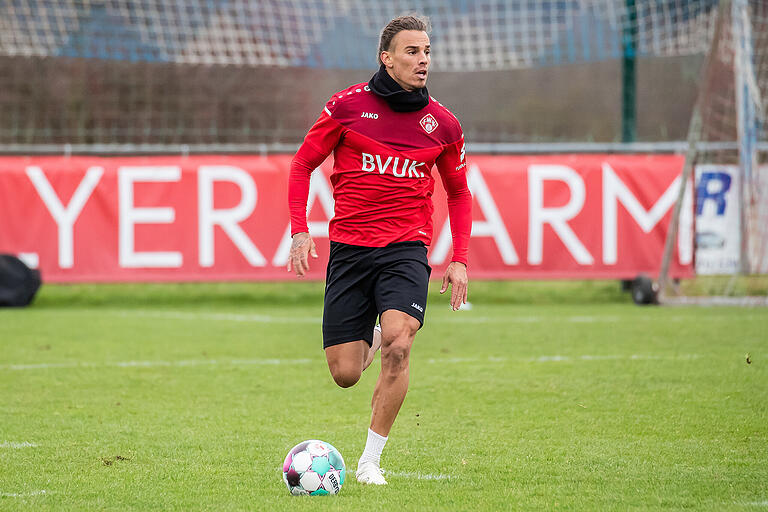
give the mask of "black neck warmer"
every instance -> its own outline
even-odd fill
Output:
[[[378,71],[373,75],[368,85],[373,92],[384,99],[395,112],[413,112],[424,108],[429,102],[429,94],[426,87],[412,91],[407,91],[400,86],[387,72],[385,66],[382,64]]]

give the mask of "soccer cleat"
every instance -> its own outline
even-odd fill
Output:
[[[358,482],[363,484],[386,485],[387,483],[382,474],[383,472],[381,468],[373,461],[368,461],[359,465],[355,475]]]

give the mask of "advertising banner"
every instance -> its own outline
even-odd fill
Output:
[[[697,274],[705,275],[738,273],[740,269],[741,241],[740,198],[740,175],[737,165],[698,165],[695,170],[696,180],[696,232],[695,236],[696,258],[695,268]]]
[[[44,281],[53,282],[270,280],[295,278],[285,270],[291,241],[286,193],[291,155],[206,155],[200,156],[100,157],[0,157],[0,252],[14,253],[41,270]],[[576,155],[541,156],[469,155],[467,177],[473,197],[473,219],[469,269],[470,278],[608,278],[631,279],[642,273],[657,275],[660,266],[665,237],[680,182],[683,158],[675,155]],[[331,158],[313,173],[308,204],[309,229],[318,244],[319,258],[311,261],[310,278],[323,279],[328,255],[328,220],[332,217],[334,204],[330,180]],[[440,278],[452,255],[445,195],[436,170],[432,171],[436,179],[433,240],[429,255],[434,278]],[[693,274],[693,206],[691,189],[687,191],[671,275],[686,276]]]

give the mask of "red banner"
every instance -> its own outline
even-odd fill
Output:
[[[24,260],[41,269],[44,280],[51,282],[264,280],[292,278],[285,270],[290,242],[287,202],[287,177],[291,155],[255,156],[207,156],[187,157],[0,157],[0,252],[20,254]],[[666,232],[679,186],[683,157],[667,155],[624,155],[486,156],[470,155],[467,179],[474,197],[473,232],[470,247],[470,278],[633,278],[641,273],[658,274]],[[311,262],[310,278],[324,278],[328,249],[328,220],[333,213],[329,158],[313,175],[310,193],[309,228],[317,242],[320,258]],[[437,278],[452,254],[444,193],[438,180],[435,196],[434,236],[429,257]],[[672,276],[693,275],[692,202],[689,197],[683,212]]]

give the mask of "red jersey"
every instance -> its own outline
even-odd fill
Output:
[[[432,224],[434,179],[432,169],[436,166],[447,194],[454,252],[452,260],[466,264],[471,226],[471,199],[466,180],[466,167],[463,132],[458,121],[451,112],[431,97],[425,108],[412,112],[394,112],[384,99],[373,93],[365,82],[332,95],[292,161],[289,182],[289,204],[291,219],[291,233],[307,232],[306,209],[311,174],[333,151],[334,163],[331,181],[335,203],[334,216],[329,225],[329,234],[332,241],[368,247],[382,247],[394,242],[420,241],[430,245],[433,232]]]

